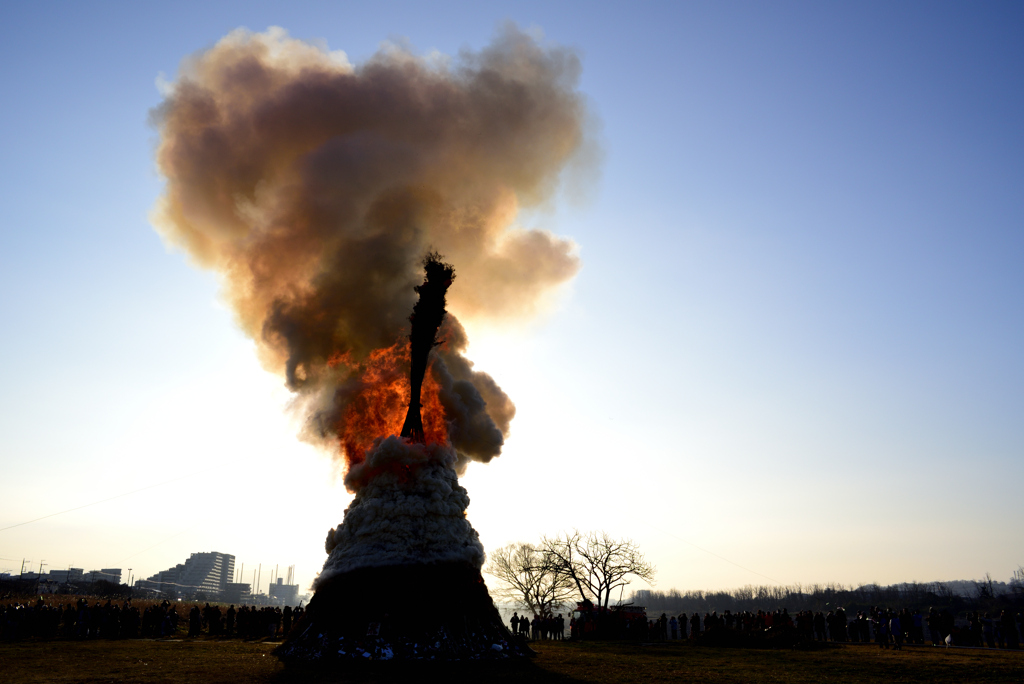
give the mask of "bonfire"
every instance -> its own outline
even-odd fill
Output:
[[[445,295],[454,278],[454,269],[433,252],[424,260],[426,279],[416,290],[420,296],[410,317],[409,353],[410,363],[408,408],[400,435],[381,435],[359,460],[350,464],[345,484],[356,492],[341,524],[327,533],[326,550],[329,556],[315,584],[315,594],[302,621],[276,653],[286,662],[324,663],[341,659],[460,659],[505,658],[526,655],[528,648],[518,643],[504,625],[483,581],[481,569],[486,555],[478,536],[466,517],[469,498],[454,472],[458,456],[448,440],[428,440],[422,416],[422,385],[445,313]]]

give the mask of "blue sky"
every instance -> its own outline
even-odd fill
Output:
[[[1024,7],[1015,3],[184,3],[21,4],[0,27],[0,208],[0,356],[4,381],[0,394],[0,527],[187,475],[192,479],[0,533],[0,557],[102,567],[134,563],[148,575],[203,549],[235,553],[244,563],[296,563],[305,581],[320,567],[322,534],[339,521],[348,497],[322,456],[296,441],[279,382],[262,372],[217,294],[216,279],[165,248],[147,220],[162,185],[152,160],[157,136],[147,117],[160,100],[157,79],[172,79],[181,60],[241,26],[260,32],[273,25],[363,61],[385,40],[408,41],[418,53],[482,48],[505,19],[543,32],[546,39],[578,50],[604,163],[581,197],[567,193],[549,210],[520,218],[576,240],[584,267],[551,312],[518,328],[475,330],[470,355],[508,390],[519,410],[504,456],[467,474],[471,519],[489,547],[573,527],[605,529],[637,539],[659,569],[659,588],[720,588],[760,582],[888,582],[1010,575],[1023,558],[1024,359]]]

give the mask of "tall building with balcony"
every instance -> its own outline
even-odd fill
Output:
[[[181,598],[193,598],[200,594],[212,599],[219,598],[233,578],[235,558],[233,555],[215,552],[194,553],[184,562],[139,582],[141,587],[168,594],[172,593]]]

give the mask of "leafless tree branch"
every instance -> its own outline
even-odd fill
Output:
[[[520,542],[502,547],[489,553],[489,559],[484,571],[499,580],[499,584],[495,589],[495,595],[513,601],[536,616],[552,615],[556,609],[570,599],[573,593],[573,584],[570,579],[557,573],[545,562],[543,553],[535,546]]]
[[[555,537],[542,537],[541,546],[544,562],[551,572],[568,580],[577,590],[582,600],[594,600],[597,604],[607,607],[613,590],[630,584],[628,577],[638,577],[653,585],[656,568],[644,558],[636,543],[629,539],[615,540],[605,532],[589,532],[584,534],[574,530]]]

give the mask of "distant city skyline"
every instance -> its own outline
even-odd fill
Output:
[[[53,569],[44,572],[42,562],[38,571],[25,570],[25,561],[18,573],[0,572],[0,580],[36,581],[40,593],[63,593],[72,588],[83,589],[100,580],[128,587],[140,596],[153,595],[168,598],[199,599],[229,603],[273,603],[277,600],[297,606],[300,595],[304,596],[308,593],[294,583],[295,565],[286,567],[286,578],[281,578],[277,567],[267,569],[267,592],[262,592],[263,576],[261,565],[253,568],[253,582],[245,582],[243,565],[236,568],[234,555],[217,552],[193,552],[183,562],[145,578],[136,577],[130,568],[126,573],[122,568],[104,568],[87,572],[81,568]]]

